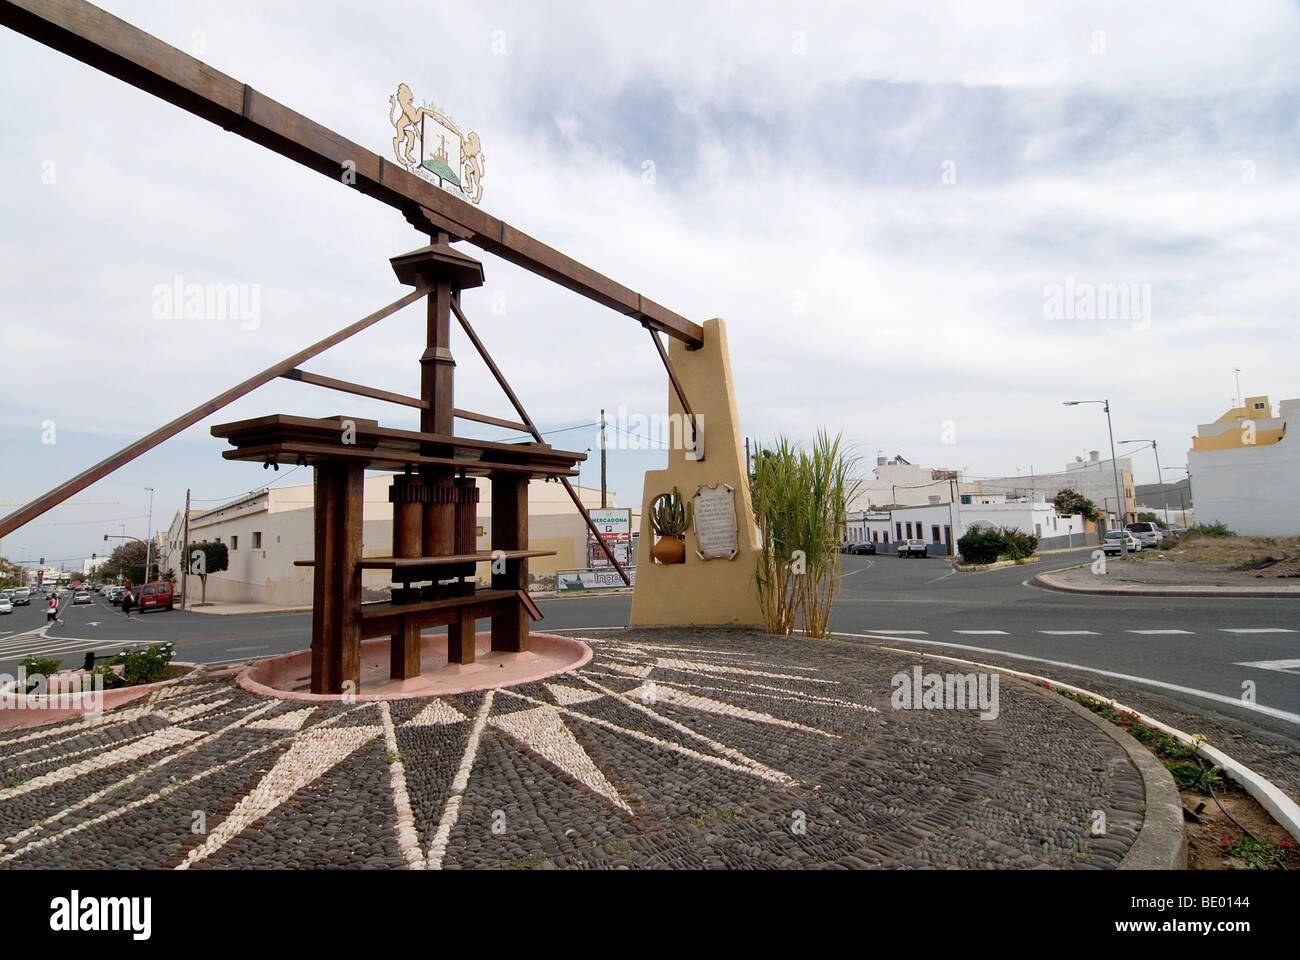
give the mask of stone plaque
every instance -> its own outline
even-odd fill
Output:
[[[734,559],[738,552],[738,526],[736,518],[733,487],[725,483],[698,487],[693,498],[693,522],[699,546],[697,553],[704,560],[717,558]]]

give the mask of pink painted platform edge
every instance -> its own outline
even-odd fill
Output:
[[[258,660],[244,667],[237,676],[238,685],[249,692],[278,699],[311,702],[375,702],[393,700],[426,698],[492,689],[498,689],[536,681],[566,673],[584,666],[593,658],[593,652],[588,645],[574,638],[542,633],[530,633],[530,652],[534,652],[531,642],[541,640],[548,646],[565,648],[573,652],[574,658],[555,668],[550,663],[536,673],[510,679],[508,683],[473,682],[476,674],[467,675],[466,682],[433,692],[426,690],[415,692],[394,692],[379,694],[317,694],[279,689],[261,682],[252,676],[259,671],[265,672],[270,664],[287,662],[297,657],[305,658],[305,666],[310,666],[310,649]],[[390,641],[386,636],[362,641],[362,651],[369,647],[388,647]],[[490,635],[480,632],[475,639]]]
[[[190,668],[187,672],[179,676],[155,683],[104,690],[101,708],[97,711],[87,706],[56,708],[42,707],[0,710],[0,731],[12,729],[25,729],[65,721],[80,716],[104,713],[165,687],[193,678],[200,668],[200,664],[173,660],[169,666]],[[36,722],[25,723],[21,722],[30,717],[37,718]],[[60,671],[64,673],[71,673],[76,671]]]

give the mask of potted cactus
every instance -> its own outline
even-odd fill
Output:
[[[684,562],[686,552],[685,533],[690,524],[692,508],[690,502],[684,502],[676,486],[671,493],[662,493],[652,503],[650,517],[653,528],[658,537],[651,553],[660,564],[679,564]]]

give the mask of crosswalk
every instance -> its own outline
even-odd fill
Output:
[[[35,629],[19,633],[0,639],[0,662],[16,661],[26,657],[35,656],[64,660],[62,666],[67,667],[81,666],[79,662],[71,662],[75,655],[102,649],[120,649],[123,645],[120,641],[106,643],[98,639],[67,637],[46,637],[48,625]]]

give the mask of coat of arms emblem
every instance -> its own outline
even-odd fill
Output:
[[[395,95],[390,96],[390,121],[394,126],[393,150],[398,162],[409,171],[476,204],[481,200],[485,158],[476,131],[463,136],[451,117],[440,108],[431,105],[415,106],[411,89],[404,83],[400,83]]]

